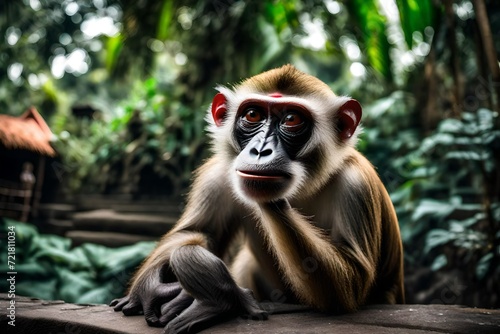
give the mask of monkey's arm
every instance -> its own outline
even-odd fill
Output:
[[[339,193],[333,198],[329,208],[322,208],[333,212],[332,231],[328,232],[315,227],[311,222],[290,206],[287,199],[261,205],[262,215],[262,227],[271,250],[277,259],[280,267],[298,297],[308,304],[317,308],[337,312],[353,311],[366,301],[370,289],[375,279],[381,239],[381,198],[377,184],[378,176],[368,175],[376,178],[375,184],[349,184],[348,172],[335,182],[335,191]],[[365,175],[356,175],[358,180],[366,180]]]
[[[231,238],[237,227],[237,217],[239,213],[236,204],[232,205],[233,200],[228,190],[226,170],[220,166],[217,159],[210,159],[197,172],[185,211],[177,224],[161,241],[134,276],[127,296],[113,301],[110,305],[117,311],[122,311],[126,315],[138,314],[142,311],[149,326],[162,326],[168,323],[167,331],[180,332],[193,325],[230,311],[255,315],[263,313],[252,298],[250,291],[239,288],[229,274],[225,265],[218,257],[224,253]]]

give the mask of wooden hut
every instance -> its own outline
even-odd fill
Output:
[[[50,141],[53,135],[50,129],[42,117],[35,108],[31,106],[20,118],[7,115],[0,115],[0,217],[8,217],[23,221],[27,221],[31,215],[36,214],[42,193],[42,189],[45,172],[46,157],[55,157],[56,151],[50,146]]]

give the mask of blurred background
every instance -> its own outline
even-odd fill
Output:
[[[16,230],[17,294],[73,302],[104,303],[122,295],[131,273],[154,246],[154,242],[175,223],[182,209],[193,171],[209,155],[204,118],[217,84],[230,84],[288,62],[326,82],[338,94],[350,95],[363,104],[363,131],[358,147],[376,167],[397,209],[405,250],[407,303],[461,304],[489,308],[500,308],[500,73],[498,53],[500,49],[500,1],[491,0],[289,0],[283,1],[199,0],[22,0],[0,2],[0,249],[7,254],[7,230]],[[0,257],[0,270],[7,272],[7,255]],[[2,280],[0,286],[7,292],[7,281]]]

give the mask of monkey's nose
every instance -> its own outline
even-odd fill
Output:
[[[263,145],[262,144],[256,145],[249,150],[249,159],[254,161],[251,163],[262,164],[266,164],[271,162],[275,159],[276,155],[275,153],[276,153],[272,144],[268,143],[267,143]]]
[[[254,147],[250,150],[250,154],[255,157],[266,157],[272,155],[273,151],[272,149],[268,148],[264,148],[261,150],[258,149]]]

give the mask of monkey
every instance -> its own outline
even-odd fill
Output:
[[[164,333],[185,333],[215,321],[243,315],[256,319],[267,319],[268,314],[257,301],[270,300],[305,304],[317,310],[337,314],[356,311],[364,305],[375,303],[404,303],[403,272],[403,251],[397,217],[389,196],[375,169],[355,147],[361,127],[362,108],[359,102],[349,97],[336,95],[327,84],[289,64],[259,74],[231,87],[219,86],[206,116],[213,155],[196,171],[185,209],[178,222],[159,242],[156,248],[145,260],[132,279],[127,296],[111,301],[110,306],[126,315],[143,314],[149,326],[164,326]],[[227,255],[236,243],[240,246],[234,256]]]

